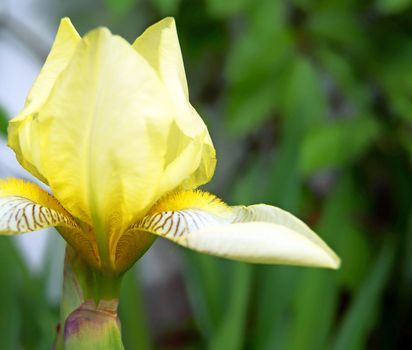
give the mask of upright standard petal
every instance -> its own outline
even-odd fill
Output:
[[[155,70],[169,93],[176,109],[176,130],[180,135],[180,139],[177,143],[175,135],[170,135],[171,141],[168,146],[167,157],[169,161],[162,181],[165,185],[177,180],[180,184],[182,177],[180,169],[195,165],[195,170],[185,180],[181,187],[185,189],[192,189],[209,181],[213,175],[216,164],[216,154],[206,126],[196,111],[189,102],[189,96],[182,56],[174,19],[168,17],[151,26],[133,43],[133,47],[138,51]]]
[[[151,232],[185,247],[201,252],[240,261],[256,263],[299,265],[338,268],[340,264],[340,260],[332,250],[311,230],[301,221],[289,213],[278,208],[266,205],[258,205],[247,207],[228,207],[214,196],[197,191],[190,191],[165,198],[159,203],[150,214],[135,224],[131,228],[137,235],[141,232]]]
[[[184,66],[181,52],[175,22],[173,18],[167,17],[146,29],[143,34],[136,39],[132,46],[137,50],[158,73],[162,80],[168,88],[169,92],[177,98],[179,102],[188,100],[189,95]]]
[[[101,28],[86,35],[78,47],[70,63],[58,80],[47,102],[40,113],[39,120],[48,130],[42,134],[48,137],[46,145],[42,150],[42,161],[46,176],[55,195],[73,215],[89,223],[94,227],[100,254],[103,260],[108,261],[108,247],[110,236],[123,230],[134,217],[138,217],[160,196],[163,190],[158,185],[164,169],[164,158],[169,130],[173,122],[174,111],[157,76],[151,67],[122,38],[112,35],[107,29]]]
[[[20,163],[35,176],[47,184],[47,182],[40,159],[41,155],[37,146],[38,140],[33,140],[33,133],[39,137],[35,120],[36,120],[39,111],[47,99],[52,89],[57,78],[67,65],[71,58],[77,45],[81,39],[79,35],[68,18],[63,18],[60,23],[53,46],[40,73],[35,82],[26,100],[25,107],[21,113],[10,122],[8,131],[9,137],[9,146],[13,148]]]

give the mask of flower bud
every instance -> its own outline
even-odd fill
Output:
[[[101,300],[97,306],[93,300],[88,300],[81,305],[69,315],[65,322],[64,331],[64,349],[69,350],[80,350],[84,349],[105,350],[123,350],[121,338],[121,332],[120,321],[117,314],[118,299],[112,300]]]

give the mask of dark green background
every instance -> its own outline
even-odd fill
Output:
[[[144,0],[61,1],[43,3],[57,27],[59,17],[69,16],[81,33],[102,24],[131,41],[147,26],[167,15],[175,15],[187,74],[192,102],[207,123],[218,154],[218,171],[208,189],[232,204],[266,202],[289,210],[309,223],[343,259],[340,271],[277,266],[252,266],[199,255],[179,249],[184,262],[182,298],[190,301],[190,315],[161,334],[151,335],[146,321],[151,311],[142,295],[142,285],[129,273],[122,289],[121,311],[126,349],[169,349],[340,350],[404,348],[412,342],[412,183],[411,178],[412,138],[412,0],[347,1],[205,0]],[[47,349],[52,341],[58,316],[58,306],[47,299],[47,289],[52,261],[37,275],[30,273],[11,240],[3,237],[0,242],[0,343],[2,349]],[[5,133],[5,113],[1,113],[0,130]]]

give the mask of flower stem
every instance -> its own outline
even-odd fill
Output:
[[[67,245],[65,260],[63,288],[63,293],[61,303],[61,321],[57,329],[57,335],[55,345],[55,350],[88,349],[95,349],[99,350],[112,349],[119,350],[123,349],[120,322],[117,313],[119,291],[120,291],[121,276],[115,276],[94,269],[87,265],[71,247]]]

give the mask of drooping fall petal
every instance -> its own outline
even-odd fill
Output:
[[[98,266],[99,263],[95,248],[93,244],[74,219],[60,204],[55,198],[39,187],[35,184],[12,178],[13,179],[0,180],[0,235],[11,235],[31,232],[50,227],[56,227],[69,244],[76,248],[92,266]]]
[[[213,196],[208,196],[199,192],[193,192],[192,198],[187,194],[180,199],[178,193],[173,197],[164,199],[158,206],[160,210],[148,215],[130,228],[137,234],[142,231],[159,235],[185,247],[204,253],[246,262],[274,264],[285,264],[337,268],[341,262],[332,250],[311,230],[302,222],[291,214],[280,209],[266,205],[258,205],[247,207],[232,207],[222,208],[223,204]]]
[[[262,204],[255,204],[257,205],[243,206],[237,206],[233,207],[236,215],[235,222],[265,222],[283,226],[293,231],[298,232],[317,245],[321,247],[338,263],[339,259],[336,255],[323,240],[302,221],[290,213],[282,209],[273,206]]]
[[[0,180],[0,234],[16,234],[29,232],[53,226],[65,226],[73,228],[78,228],[77,224],[73,219],[53,197],[36,185],[16,179],[9,179],[5,180]]]
[[[209,254],[250,263],[279,264],[326,267],[331,268],[335,268],[339,267],[338,259],[327,251],[321,246],[310,240],[299,232],[292,230],[285,226],[261,222],[251,222],[247,223],[237,223],[229,225],[220,226],[216,226],[194,232],[178,240],[177,243],[194,250]]]

